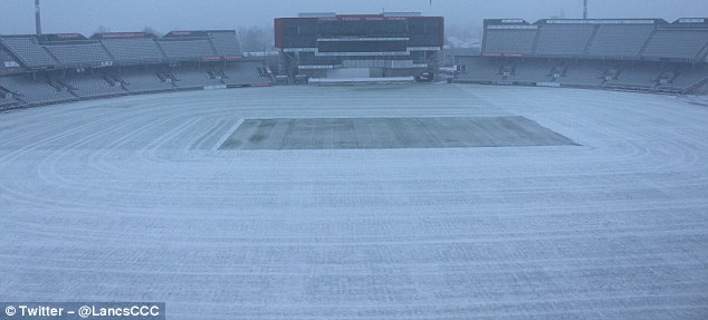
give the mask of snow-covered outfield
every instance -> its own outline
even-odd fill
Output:
[[[708,319],[708,108],[668,96],[565,89],[446,85],[414,85],[387,87],[279,87],[128,97],[0,113],[0,301],[166,301],[170,319]],[[583,146],[435,149],[357,150],[221,151],[217,149],[245,118],[514,116],[525,116]]]

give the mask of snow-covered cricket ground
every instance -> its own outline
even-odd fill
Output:
[[[338,88],[280,87],[126,97],[0,113],[0,301],[165,301],[171,319],[708,319],[708,108],[668,96],[584,90],[435,84],[407,86]],[[521,115],[565,136],[583,146],[434,149],[355,150],[221,151],[217,149],[245,118],[506,116]]]

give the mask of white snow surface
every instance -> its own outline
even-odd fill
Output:
[[[0,114],[0,301],[165,301],[170,319],[708,319],[708,108],[669,96],[586,90],[431,84],[387,87],[280,87],[136,96],[27,109]],[[496,116],[523,115],[583,146],[503,148],[363,150],[217,151],[218,147],[245,118]]]

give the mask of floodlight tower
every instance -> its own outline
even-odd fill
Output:
[[[35,19],[36,33],[37,35],[41,35],[42,33],[41,21],[40,8],[40,0],[35,0]]]
[[[583,19],[588,19],[588,0],[583,0]]]

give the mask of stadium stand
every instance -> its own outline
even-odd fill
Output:
[[[0,46],[0,75],[21,72],[22,68],[19,62],[13,57],[9,51],[4,49]]]
[[[544,60],[533,60],[531,61],[525,61],[514,64],[514,73],[513,80],[519,82],[531,83],[544,82],[555,82],[556,80],[553,76],[553,70],[555,66],[555,62]]]
[[[51,81],[47,77],[35,78],[30,75],[15,75],[17,76],[0,77],[0,86],[10,91],[17,97],[28,103],[35,105],[40,105],[75,100],[76,98],[69,90]]]
[[[533,54],[534,45],[538,30],[537,26],[511,25],[507,26],[494,26],[489,28],[487,33],[488,39],[485,43],[485,50],[488,55],[521,56],[527,56]]]
[[[108,66],[112,65],[112,59],[103,47],[99,42],[86,42],[84,43],[76,43],[58,44],[46,45],[45,48],[57,59],[59,63],[65,66]]]
[[[218,55],[215,53],[210,41],[207,39],[173,39],[167,40],[163,39],[158,42],[169,61],[189,61],[203,59],[212,59]]]
[[[67,76],[62,82],[66,84],[70,91],[80,97],[85,98],[89,98],[115,96],[126,94],[128,92],[122,87],[120,82],[112,81],[110,83],[106,76],[101,74],[76,74]]]
[[[694,93],[697,95],[708,96],[708,81],[707,81],[702,84],[696,87]],[[706,106],[708,106],[708,98],[704,97],[701,99],[701,103]]]
[[[264,58],[250,58],[242,61],[240,47],[235,31],[224,30],[208,31],[172,31],[162,38],[142,32],[114,33],[97,33],[89,39],[78,33],[31,35],[16,35],[0,36],[0,109],[4,110],[12,107],[41,105],[92,98],[179,90],[270,85],[273,78],[269,69],[264,66]]]
[[[461,82],[493,83],[502,80],[500,72],[501,64],[496,60],[498,59],[482,57],[467,56],[465,57],[459,57],[457,64],[463,66],[463,71],[459,76],[457,80]]]
[[[490,84],[504,84],[549,85],[556,82],[559,86],[637,90],[677,93],[688,93],[708,81],[708,68],[704,65],[695,66],[685,65],[663,64],[648,62],[632,62],[618,61],[612,62],[592,60],[580,60],[552,61],[545,59],[526,59],[522,60],[503,58],[494,59],[487,57],[458,57],[457,62],[460,66],[464,66],[454,81]]]
[[[220,71],[222,75],[224,83],[232,87],[245,86],[262,86],[272,84],[272,77],[265,71],[262,63],[258,61],[245,61],[238,64],[232,64],[224,66]]]
[[[174,82],[177,87],[184,88],[201,88],[209,86],[215,86],[224,85],[220,78],[214,77],[206,70],[198,66],[187,66],[175,69],[171,73],[174,77]]]
[[[603,24],[599,25],[596,35],[590,45],[588,52],[589,56],[597,58],[608,58],[631,59],[637,57],[654,30],[654,20],[635,20],[628,24]]]
[[[454,81],[496,84],[517,84],[641,90],[677,93],[690,93],[694,90],[704,90],[708,85],[708,23],[706,19],[680,19],[672,23],[654,19],[602,20],[544,20],[531,24],[519,19],[485,20],[484,42],[480,54],[455,56],[459,70]],[[12,35],[0,37],[0,108],[40,105],[85,99],[120,95],[179,90],[271,85],[275,78],[262,58],[243,58],[235,31],[174,31],[161,38],[145,33],[101,33],[88,39],[79,34]],[[299,67],[316,66],[337,63],[350,68],[382,67],[374,64],[383,61],[402,70],[413,66],[422,52],[413,47],[409,56],[378,59],[314,57],[306,52],[300,55]],[[417,18],[409,17],[408,28],[417,28]],[[297,48],[283,48],[283,54],[298,53]],[[348,24],[344,31],[358,30],[355,23],[352,30]],[[392,32],[382,27],[381,32]],[[391,22],[385,26],[397,26]]]
[[[571,63],[566,64],[564,71],[558,81],[560,83],[571,86],[584,87],[600,87],[604,81],[603,77],[607,71],[607,67],[602,63],[591,61],[583,61],[585,62]]]
[[[493,19],[485,21],[483,50],[482,55],[489,56],[524,56],[570,58],[595,58],[623,60],[651,60],[689,62],[705,61],[705,57],[708,52],[708,19],[680,19],[672,23],[657,19],[627,19],[623,20],[613,19],[553,19],[541,20],[533,24],[520,19]]]
[[[686,30],[676,29],[664,29],[662,30],[657,30],[650,39],[641,55],[644,58],[662,60],[674,60],[692,62],[692,61],[701,60],[699,56],[704,50],[708,44],[708,29],[702,30],[694,30],[690,29]]]
[[[39,40],[34,36],[2,36],[0,39],[0,43],[13,53],[14,56],[19,58],[20,62],[25,66],[29,68],[37,68],[55,66],[57,62],[46,50],[46,49],[39,44]]]
[[[595,26],[587,24],[559,24],[553,23],[557,20],[549,20],[540,27],[535,54],[538,56],[557,57],[578,56],[584,55],[587,46],[595,30]]]
[[[166,59],[154,39],[150,38],[108,38],[104,35],[101,42],[113,58],[115,63],[121,65],[147,63],[158,63]]]
[[[172,80],[158,77],[157,75],[159,71],[155,68],[149,67],[133,67],[129,68],[123,68],[117,71],[115,75],[115,78],[119,79],[127,90],[133,93],[140,93],[157,92],[170,91],[175,89]]]
[[[238,37],[234,31],[214,31],[209,33],[209,36],[214,48],[219,56],[223,57],[227,60],[238,60],[241,56],[241,51],[239,43],[236,39]]]
[[[558,19],[542,20],[532,24],[520,19],[491,19],[485,21],[481,56],[460,56],[455,59],[460,71],[453,81],[504,84],[545,85],[682,93],[689,93],[708,82],[708,18],[688,18],[669,23],[659,19],[590,19],[586,20],[570,19]]]
[[[618,72],[616,78],[606,80],[604,85],[608,87],[647,89],[652,89],[658,85],[658,79],[662,73],[662,69],[660,65],[651,63],[640,63],[640,64],[621,66],[617,67]]]
[[[674,72],[675,76],[669,84],[660,85],[661,88],[668,89],[677,89],[683,92],[691,92],[691,90],[702,86],[708,83],[708,65],[704,64],[705,65],[691,66],[684,65],[675,69]]]
[[[19,101],[15,99],[12,93],[5,89],[1,87],[0,88],[0,110],[4,110],[9,109],[15,106],[19,103]]]

